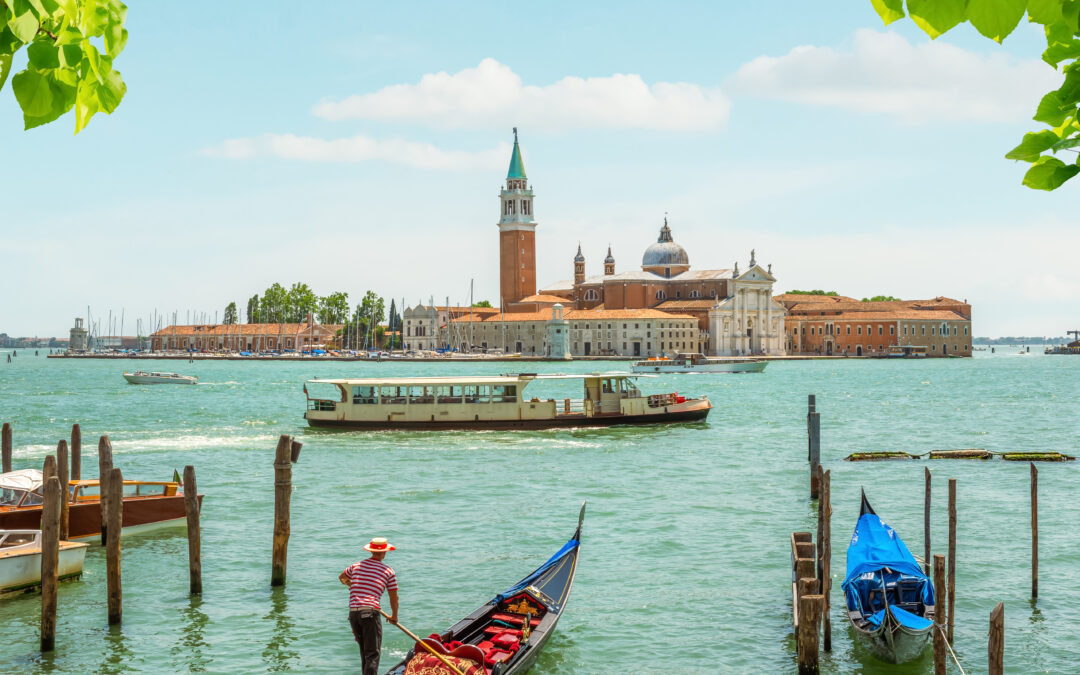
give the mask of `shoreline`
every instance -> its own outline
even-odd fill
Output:
[[[406,362],[474,363],[479,362],[544,362],[553,363],[579,361],[641,361],[643,357],[610,356],[583,356],[570,359],[556,359],[537,356],[478,356],[474,358],[432,357],[398,357],[386,359],[373,359],[364,357],[344,356],[243,356],[232,354],[192,354],[50,354],[45,356],[50,359],[152,360],[217,361],[251,361],[358,362],[388,363]],[[864,359],[885,358],[870,356],[814,355],[773,355],[749,357],[716,357],[750,360],[783,361]]]

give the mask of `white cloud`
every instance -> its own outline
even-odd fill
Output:
[[[761,56],[743,65],[730,80],[732,89],[767,98],[806,104],[839,107],[864,112],[895,114],[910,123],[942,120],[1011,122],[1029,119],[1041,94],[1060,85],[1061,75],[1039,59],[1017,60],[1003,53],[984,55],[943,42],[912,44],[899,34],[862,29],[855,32],[852,51],[841,51],[830,47],[800,46],[779,57]]]
[[[509,67],[487,57],[476,68],[468,68],[453,74],[442,72],[423,75],[418,83],[390,85],[372,93],[351,96],[341,101],[326,101],[314,106],[315,115],[331,120],[358,119],[417,123],[440,128],[484,128],[515,125],[552,131],[587,128],[644,129],[685,131],[715,129],[726,124],[731,106],[729,99],[717,88],[706,88],[690,83],[658,82],[649,86],[638,74],[623,74],[592,78],[566,77],[546,86],[526,85]]]
[[[253,138],[228,139],[218,145],[203,149],[201,155],[230,159],[247,159],[267,157],[315,162],[350,163],[377,160],[423,169],[453,170],[498,169],[505,163],[511,151],[510,145],[503,143],[492,149],[478,152],[450,151],[441,149],[431,144],[394,139],[380,140],[362,134],[345,138],[327,139],[289,134],[268,134]]]

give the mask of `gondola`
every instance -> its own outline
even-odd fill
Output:
[[[863,493],[859,518],[847,554],[847,573],[842,585],[850,621],[857,637],[877,658],[894,663],[904,663],[915,659],[923,652],[932,634],[935,608],[935,597],[933,585],[897,533],[876,515]]]
[[[552,634],[568,600],[574,579],[579,552],[581,531],[585,508],[584,502],[581,507],[577,529],[571,539],[541,566],[442,633],[423,638],[423,642],[445,657],[466,675],[522,675],[533,665]],[[453,672],[420,644],[415,644],[402,661],[389,670],[386,675],[443,675]]]

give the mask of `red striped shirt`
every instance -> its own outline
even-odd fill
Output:
[[[349,605],[350,609],[357,609],[365,607],[379,609],[381,597],[386,590],[398,591],[395,571],[381,561],[369,558],[353,564],[345,569],[344,573],[350,582],[350,592]]]

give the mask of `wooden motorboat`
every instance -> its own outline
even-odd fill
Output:
[[[186,512],[183,494],[177,481],[147,481],[123,480],[122,535],[162,527],[186,525]],[[0,474],[0,529],[23,530],[39,529],[42,509],[42,471],[35,469],[26,469]],[[69,482],[69,539],[85,539],[99,536],[101,528],[100,487],[98,479],[90,480],[73,480]],[[199,495],[200,504],[204,495]]]
[[[526,373],[467,377],[434,377],[309,380],[304,387],[308,405],[305,416],[310,426],[361,429],[526,429],[644,424],[697,421],[705,419],[713,406],[707,397],[690,398],[674,393],[645,395],[635,386],[634,379],[640,377],[623,372],[568,375]],[[569,383],[583,383],[582,398],[528,398],[524,390],[534,383],[543,383],[548,386]]]
[[[843,585],[848,616],[857,638],[878,658],[893,663],[903,663],[916,659],[925,649],[934,629],[935,597],[933,585],[897,533],[876,515],[863,493],[859,518],[847,554],[847,573]]]
[[[434,634],[422,640],[426,645],[445,657],[466,675],[522,675],[533,665],[553,633],[568,600],[575,576],[585,507],[582,503],[577,529],[569,541],[545,563],[441,634]],[[402,661],[388,671],[386,675],[418,675],[422,673],[450,673],[439,660],[420,644],[415,644]]]
[[[131,384],[197,384],[198,380],[198,376],[187,376],[176,373],[158,372],[151,372],[139,370],[134,372],[124,372],[123,377]]]
[[[681,353],[671,357],[656,357],[634,362],[631,367],[632,372],[637,373],[762,373],[769,362],[764,359],[727,357],[729,358],[711,358],[698,353]]]
[[[41,585],[41,554],[42,534],[40,530],[0,530],[0,597],[13,593],[33,590]],[[87,544],[62,540],[59,544],[58,569],[58,579],[62,581],[81,577]]]

